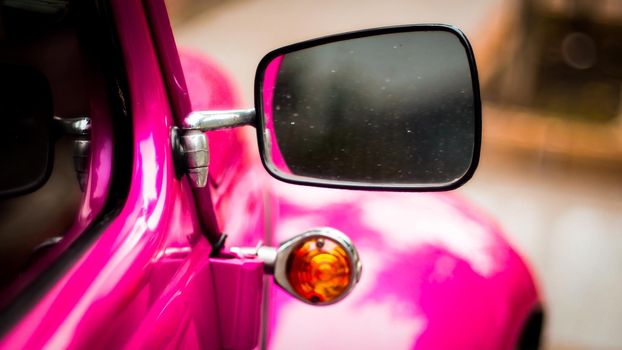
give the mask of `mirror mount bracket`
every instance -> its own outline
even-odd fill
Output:
[[[181,144],[185,160],[186,172],[193,188],[204,188],[207,184],[207,178],[209,166],[209,147],[207,138],[202,131],[190,129],[191,130],[185,130],[181,137]]]
[[[181,144],[186,161],[186,170],[193,188],[202,188],[206,186],[207,182],[207,176],[209,165],[209,150],[207,140],[204,132],[236,127],[248,125],[255,126],[256,118],[255,109],[241,109],[239,110],[207,111],[196,111],[192,112],[184,119],[181,138]]]
[[[81,191],[84,192],[86,188],[88,177],[89,158],[91,151],[91,141],[90,137],[91,133],[91,118],[87,116],[74,117],[69,118],[54,116],[53,119],[57,126],[63,134],[69,135],[74,137],[73,158],[74,167]]]

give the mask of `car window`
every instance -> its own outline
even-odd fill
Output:
[[[109,181],[112,158],[110,150],[101,153],[102,135],[92,136],[105,125],[106,103],[103,74],[85,44],[83,21],[76,5],[67,1],[41,2],[15,2],[3,2],[0,6],[0,84],[0,120],[6,125],[12,125],[10,134],[3,130],[0,154],[1,187],[12,188],[8,181],[16,181],[37,172],[48,172],[35,179],[43,179],[37,186],[12,193],[0,193],[0,299],[1,307],[24,286],[24,282],[44,273],[45,269],[59,254],[50,254],[56,247],[84,231],[102,209],[104,204],[95,205],[89,187],[90,158],[96,155],[99,168],[97,179],[105,196]],[[50,159],[48,167],[32,168],[37,161],[24,148],[36,149],[37,144],[28,125],[39,122],[50,140]],[[91,127],[90,120],[94,113],[100,113],[100,121]],[[98,198],[98,203],[103,203],[104,199]]]

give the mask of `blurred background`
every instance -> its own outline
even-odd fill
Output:
[[[546,349],[622,349],[622,136],[622,0],[452,0],[352,1],[171,0],[167,2],[178,44],[182,48],[203,52],[228,72],[239,89],[244,107],[253,106],[253,81],[257,63],[267,52],[290,43],[330,34],[378,26],[420,23],[449,23],[461,28],[471,40],[477,57],[484,107],[484,141],[480,166],[473,180],[458,191],[496,218],[507,233],[508,238],[530,263],[545,301],[547,315],[544,343]]]

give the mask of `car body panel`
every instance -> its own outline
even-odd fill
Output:
[[[122,1],[111,3],[123,54],[131,98],[130,107],[133,119],[134,161],[130,191],[123,209],[87,250],[4,337],[0,343],[0,348],[52,348],[117,347],[130,341],[143,344],[155,334],[172,336],[160,338],[160,345],[187,344],[191,341],[177,342],[175,337],[192,339],[192,328],[202,343],[215,347],[219,342],[210,270],[207,261],[211,249],[201,236],[188,184],[176,179],[172,162],[170,128],[173,123],[166,93],[141,1]],[[148,335],[136,340],[133,334],[142,330],[142,321],[150,323]],[[193,287],[201,293],[192,293]],[[191,250],[189,241],[195,244]]]
[[[374,348],[512,348],[528,313],[537,304],[537,293],[527,267],[502,236],[497,226],[454,194],[408,194],[316,189],[280,183],[268,176],[260,163],[253,132],[242,128],[208,132],[211,157],[209,184],[206,190],[193,193],[187,179],[175,177],[170,131],[186,108],[188,95],[194,109],[226,109],[238,107],[236,92],[224,73],[202,55],[184,50],[179,65],[170,61],[179,59],[167,22],[163,22],[161,1],[113,0],[111,4],[124,59],[130,94],[130,109],[133,120],[133,170],[130,190],[123,208],[90,247],[74,262],[32,308],[0,340],[0,348],[223,348],[248,348],[257,342],[261,304],[257,299],[264,287],[260,260],[233,256],[227,262],[210,258],[211,248],[206,238],[206,227],[228,235],[227,246],[254,246],[260,241],[271,245],[316,226],[332,226],[348,234],[359,249],[364,267],[360,285],[343,301],[331,307],[313,307],[299,302],[272,284],[267,288],[264,321],[265,345],[276,348]],[[92,176],[95,188],[106,179]],[[177,79],[161,77],[171,70]],[[178,72],[182,66],[185,73],[185,84]],[[169,87],[177,80],[179,89]],[[163,30],[151,30],[155,24]]]
[[[509,245],[496,225],[457,196],[451,193],[413,194],[365,192],[320,189],[308,190],[279,184],[275,186],[279,199],[276,237],[281,241],[310,227],[327,226],[336,228],[349,235],[359,251],[363,265],[361,281],[348,297],[333,307],[314,307],[297,302],[280,289],[273,287],[270,301],[272,314],[269,343],[271,348],[349,348],[372,349],[378,348],[405,349],[514,349],[523,324],[538,302],[536,290],[527,268],[519,256]]]

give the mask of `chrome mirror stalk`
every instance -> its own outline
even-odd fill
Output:
[[[255,109],[251,108],[251,109],[230,110],[218,111],[196,111],[189,114],[184,121],[184,130],[189,130],[212,131],[227,128],[231,128],[248,125],[254,126],[256,118]]]
[[[86,136],[90,134],[91,126],[91,122],[90,117],[86,116],[71,118],[67,118],[55,116],[53,118],[55,122],[60,127],[64,134],[75,136]]]

